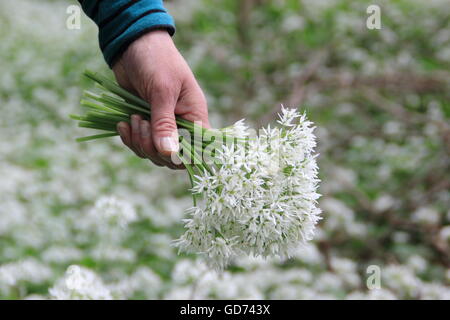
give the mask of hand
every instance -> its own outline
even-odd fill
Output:
[[[123,142],[140,157],[149,159],[158,166],[166,166],[173,169],[178,168],[171,160],[171,155],[179,150],[177,127],[175,120],[175,114],[189,121],[200,121],[203,127],[209,128],[207,105],[205,97],[193,74],[188,65],[175,46],[169,34],[165,30],[150,31],[132,43],[113,67],[114,72],[119,85],[146,100],[151,106],[151,121],[142,120],[140,116],[134,114],[131,118],[131,126],[125,122],[118,123],[118,131]]]

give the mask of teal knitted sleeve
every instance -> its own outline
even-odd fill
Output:
[[[125,51],[129,44],[146,32],[157,29],[164,29],[168,31],[170,35],[174,35],[175,27],[173,19],[167,12],[163,5],[163,0],[79,0],[85,13],[96,23],[99,28],[99,43],[105,59],[109,66],[112,67],[116,59]]]

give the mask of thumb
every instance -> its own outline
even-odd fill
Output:
[[[179,150],[178,135],[174,112],[175,108],[175,102],[172,102],[168,99],[161,97],[155,97],[151,102],[151,127],[154,146],[159,153],[165,156],[169,156],[171,155]]]

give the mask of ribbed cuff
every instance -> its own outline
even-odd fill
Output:
[[[175,34],[175,27],[173,19],[167,12],[163,5],[162,0],[85,0],[80,1],[86,14],[87,14],[95,21],[99,28],[99,43],[105,59],[107,63],[111,68],[115,62],[133,41],[149,31],[160,29],[167,30],[170,35]]]
[[[171,16],[166,13],[155,13],[151,15],[143,17],[134,22],[122,33],[102,49],[104,57],[111,69],[114,63],[133,41],[137,39],[144,34],[153,30],[163,29],[168,31],[170,35],[174,35],[175,29]]]

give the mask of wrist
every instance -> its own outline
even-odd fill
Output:
[[[128,61],[132,61],[139,57],[145,56],[144,53],[145,51],[150,52],[165,52],[175,50],[177,50],[170,34],[167,30],[163,29],[158,29],[156,30],[152,30],[145,33],[131,43],[128,47],[114,64],[112,68],[114,69],[117,64],[122,60]]]
[[[145,33],[139,38],[136,40],[142,39],[146,39],[149,41],[168,41],[172,42],[172,38],[168,30],[164,29],[154,29],[156,30],[151,30]]]
[[[161,29],[156,30],[152,30],[144,34],[133,42],[129,47],[138,47],[143,46],[149,49],[164,49],[170,47],[175,47],[172,38],[167,30]]]
[[[165,29],[172,36],[175,31],[175,27],[173,19],[168,13],[163,4],[163,0],[144,0],[136,1],[126,0],[110,1],[82,0],[82,6],[85,12],[92,18],[99,28],[99,44],[107,64],[111,67],[127,48],[130,44],[144,34],[152,30],[160,30]]]

